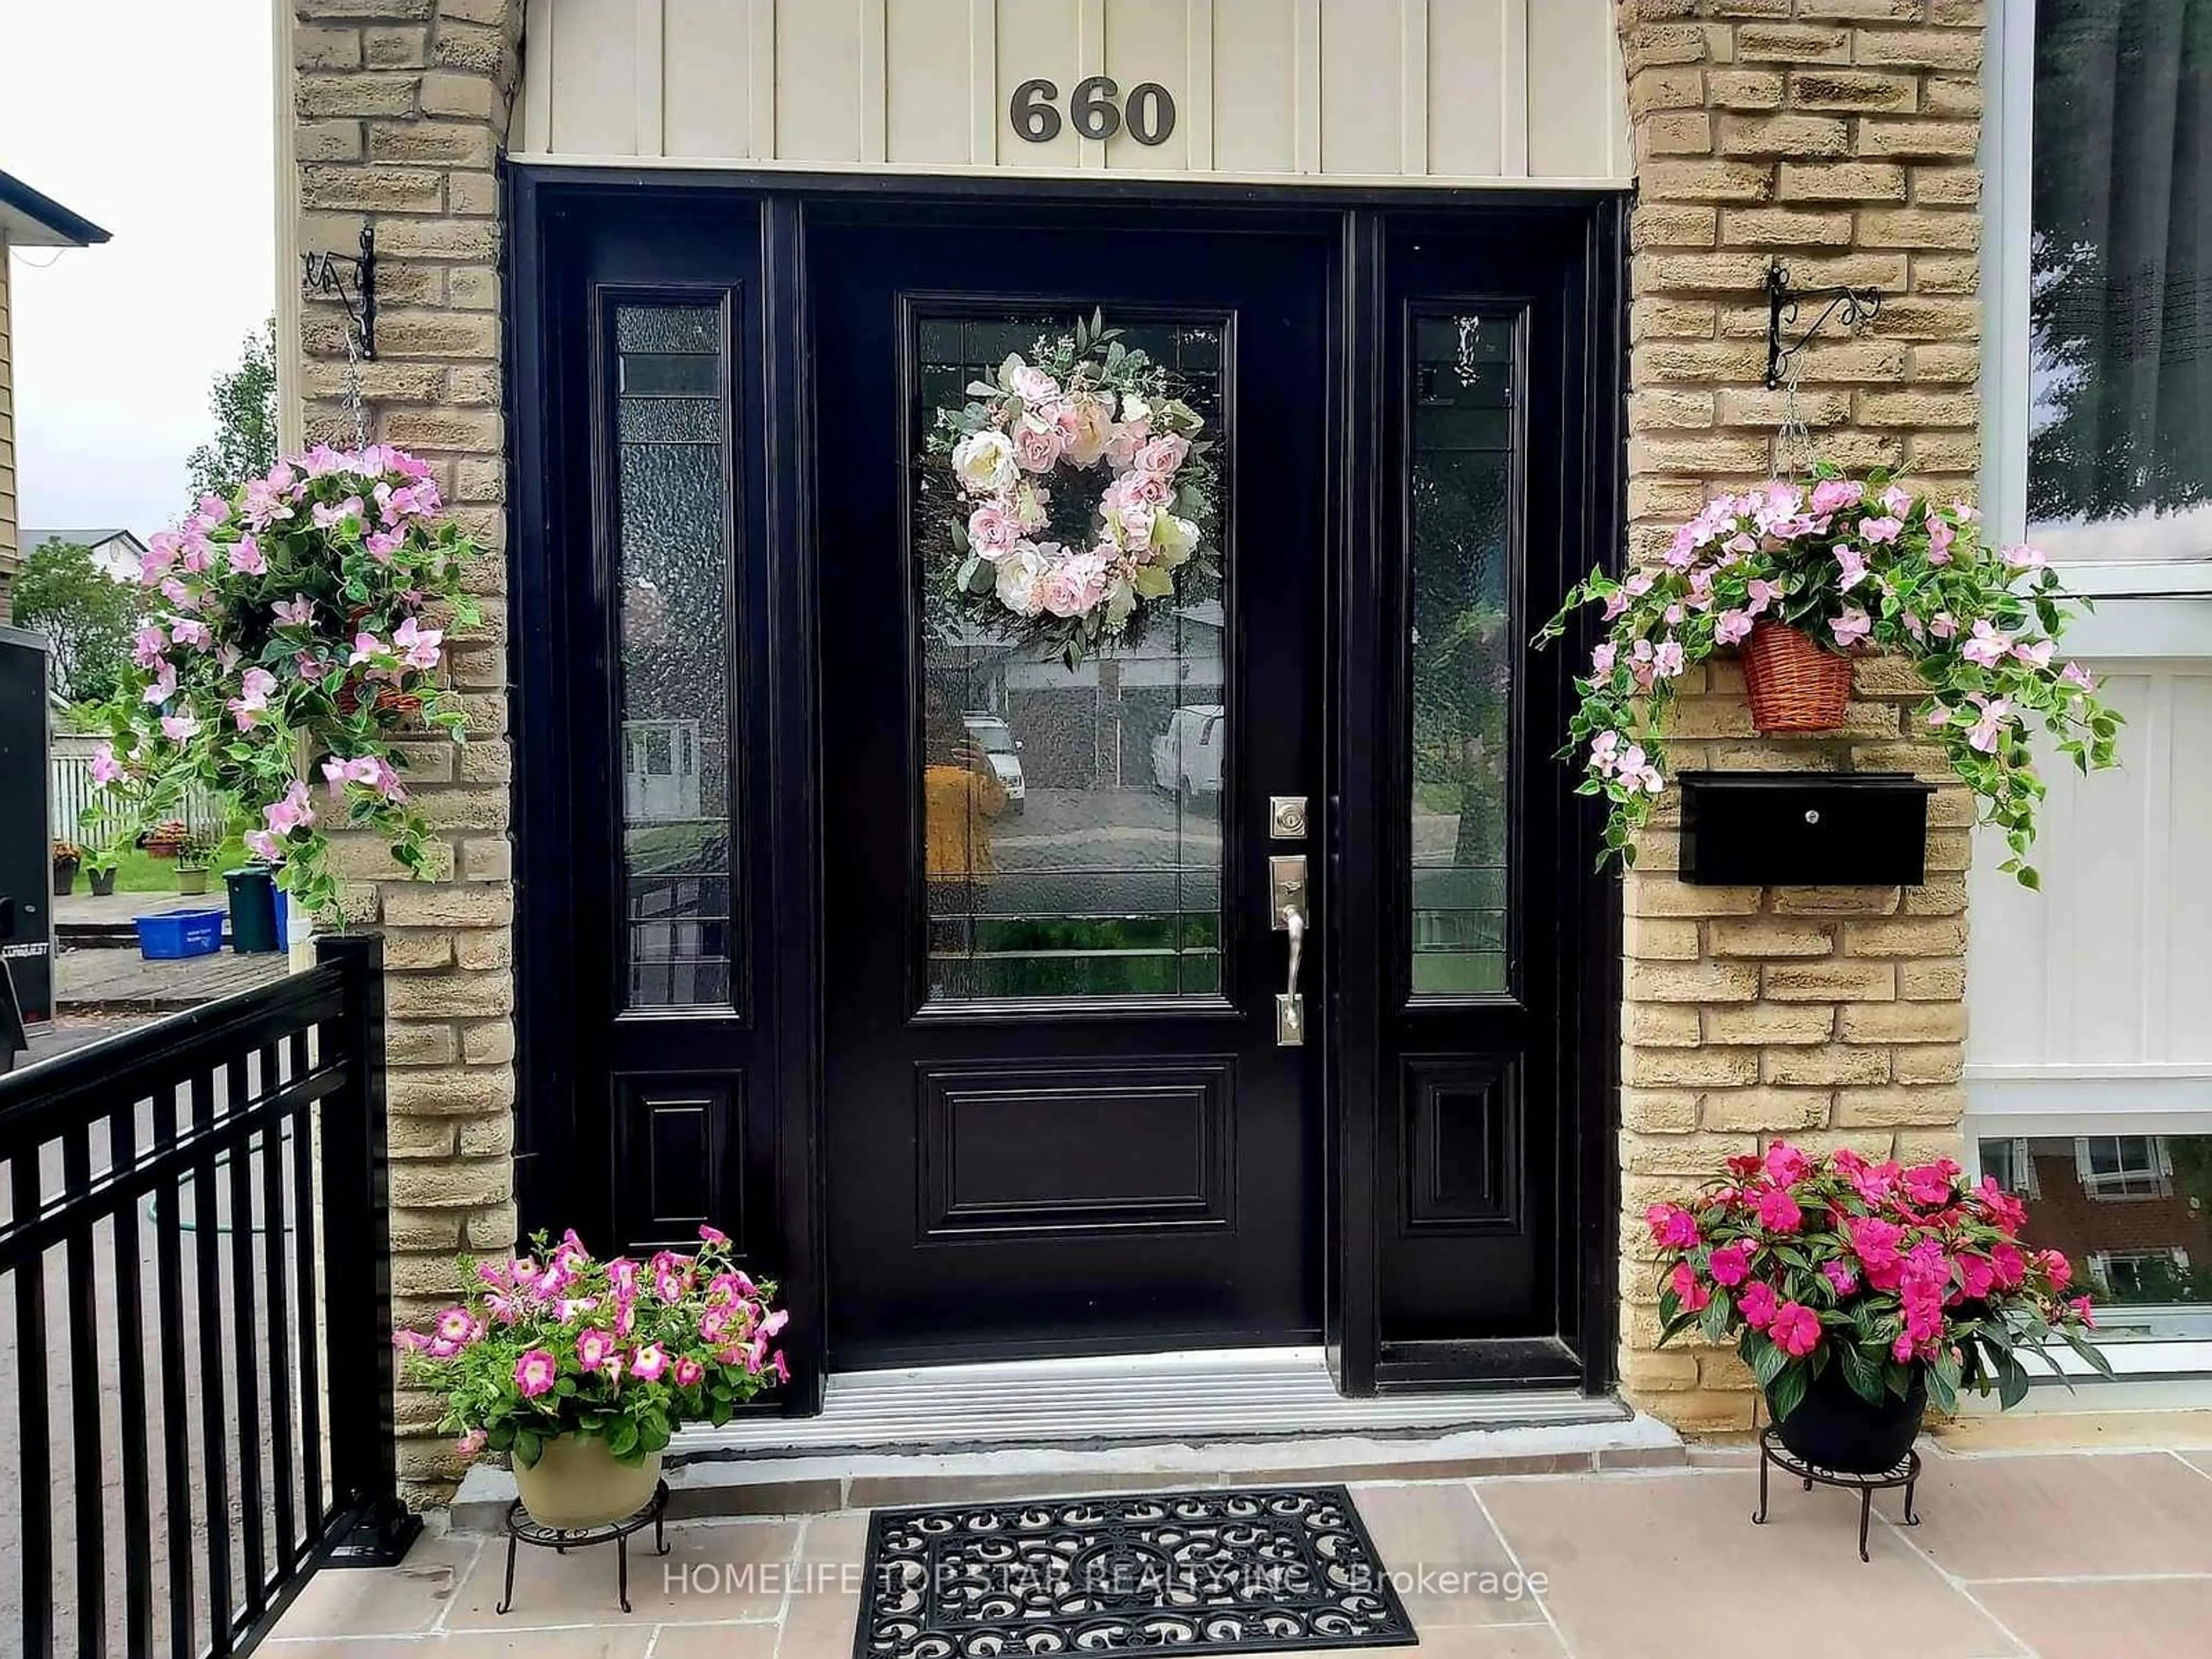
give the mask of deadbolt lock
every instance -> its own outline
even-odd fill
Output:
[[[1303,796],[1272,796],[1270,799],[1270,832],[1272,838],[1281,840],[1303,840],[1308,833],[1308,799]]]

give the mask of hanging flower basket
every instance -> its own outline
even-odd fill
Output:
[[[430,465],[384,445],[343,453],[324,446],[277,463],[225,495],[208,494],[179,528],[153,537],[139,572],[150,611],[116,695],[100,711],[110,738],[93,756],[90,775],[103,792],[86,813],[114,842],[143,836],[149,853],[180,856],[179,890],[204,890],[209,847],[193,851],[175,814],[187,799],[211,799],[226,817],[248,819],[245,845],[309,911],[334,916],[340,887],[324,828],[380,835],[400,867],[419,877],[432,869],[429,824],[410,801],[402,777],[411,746],[400,739],[442,732],[461,741],[467,715],[439,677],[448,665],[445,627],[474,628],[482,619],[463,587],[475,544],[443,511]]]
[[[1766,733],[1838,730],[1848,712],[1853,652],[1880,653],[1912,665],[1925,692],[1910,718],[1909,736],[1937,747],[1978,804],[1978,818],[2005,840],[1999,868],[2033,888],[2039,878],[2027,860],[2044,791],[2028,725],[2039,723],[2051,750],[2086,771],[2116,765],[2119,714],[2096,697],[2094,676],[2057,655],[2058,638],[2080,606],[2042,553],[2024,545],[1984,546],[1970,503],[1942,504],[1905,489],[1879,468],[1861,480],[1820,462],[1805,482],[1775,481],[1713,498],[1654,558],[1617,578],[1600,569],[1571,588],[1536,642],[1559,638],[1584,605],[1601,609],[1588,672],[1575,678],[1576,702],[1559,758],[1583,757],[1588,773],[1576,789],[1607,805],[1601,863],[1633,864],[1637,837],[1668,785],[1667,722],[1685,674],[1723,649],[1741,652],[1756,729]]]
[[[1850,659],[1827,649],[1803,631],[1784,623],[1756,623],[1742,648],[1742,660],[1753,723],[1761,734],[1833,732],[1844,725],[1852,679]]]

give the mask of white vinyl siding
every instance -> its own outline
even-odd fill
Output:
[[[1626,185],[1630,176],[1626,110],[1613,9],[1607,0],[529,0],[514,153],[526,159],[861,168],[1200,176]],[[1031,144],[1013,132],[1006,106],[1018,85],[1039,76],[1058,84],[1061,112],[1078,82],[1110,75],[1122,91],[1155,82],[1174,96],[1176,126],[1164,143],[1141,144],[1127,128],[1103,143],[1079,138],[1071,121],[1049,142]]]

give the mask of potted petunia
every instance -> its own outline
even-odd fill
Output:
[[[91,765],[100,790],[85,820],[103,824],[114,848],[143,836],[149,852],[185,850],[179,809],[196,791],[249,819],[246,846],[308,909],[335,915],[339,885],[329,866],[326,831],[341,827],[383,836],[399,865],[419,876],[430,866],[428,825],[408,800],[404,736],[430,732],[461,739],[467,716],[437,679],[445,659],[442,623],[474,625],[478,614],[462,590],[473,543],[446,516],[428,465],[391,447],[371,445],[354,453],[322,447],[281,461],[228,496],[208,495],[179,527],[153,537],[139,575],[152,608],[114,696],[95,712],[107,734]]]
[[[1764,1152],[1728,1158],[1725,1173],[1677,1202],[1653,1203],[1644,1215],[1657,1254],[1662,1345],[1692,1332],[1711,1343],[1731,1340],[1760,1384],[1783,1443],[1810,1464],[1852,1474],[1884,1474],[1904,1459],[1930,1399],[1948,1413],[1967,1388],[2012,1407],[2030,1385],[2023,1354],[2063,1374],[2054,1350],[2061,1344],[2108,1376],[2110,1365],[2084,1334],[2094,1327],[2090,1298],[2069,1292],[2073,1270],[2063,1254],[2024,1243],[2025,1206],[1987,1177],[1971,1188],[1949,1158],[1910,1167],[1873,1162],[1847,1149],[1817,1157],[1778,1141]]]
[[[199,829],[190,831],[174,854],[178,892],[184,895],[205,895],[209,890],[209,872],[222,838],[211,830]]]
[[[1587,750],[1581,792],[1608,801],[1604,858],[1632,863],[1635,837],[1666,785],[1665,737],[1668,709],[1687,671],[1720,653],[1741,653],[1755,726],[1764,733],[1837,730],[1845,720],[1855,654],[1890,653],[1912,663],[1927,690],[1915,714],[2008,845],[2002,867],[2030,888],[2039,884],[2027,859],[2045,786],[2035,771],[2027,723],[2033,715],[2081,770],[2115,765],[2119,714],[2098,698],[2092,674],[2058,655],[2057,642],[2077,605],[2041,553],[2026,546],[1984,547],[1970,504],[1940,504],[1874,471],[1862,481],[1822,465],[1807,484],[1776,481],[1717,497],[1675,532],[1662,558],[1618,579],[1598,570],[1572,588],[1537,641],[1557,639],[1583,606],[1600,606],[1604,632],[1577,690],[1563,760]]]
[[[395,1335],[409,1379],[443,1398],[442,1429],[458,1435],[463,1454],[509,1453],[524,1508],[540,1525],[567,1531],[608,1524],[638,1512],[653,1496],[666,1446],[684,1423],[726,1424],[738,1407],[790,1376],[786,1358],[775,1342],[788,1316],[773,1305],[775,1285],[753,1279],[734,1264],[727,1236],[704,1225],[696,1253],[658,1252],[648,1259],[594,1260],[572,1230],[556,1243],[541,1231],[526,1254],[495,1261],[460,1261],[468,1297],[440,1314],[426,1332],[403,1328]]]

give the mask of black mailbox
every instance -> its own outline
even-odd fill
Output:
[[[1746,885],[1917,885],[1925,881],[1927,804],[1936,786],[1903,773],[1685,772],[1677,780],[1683,796],[1679,876],[1688,884]]]

